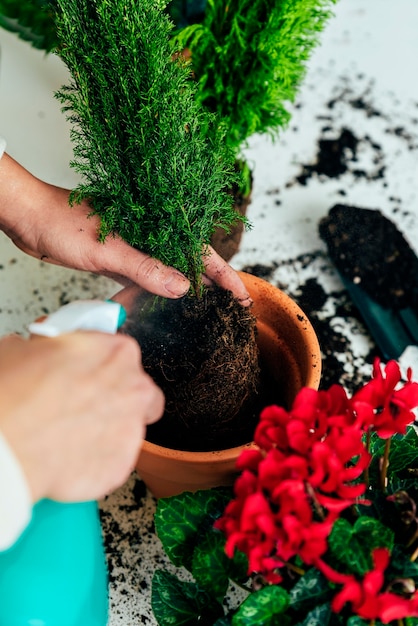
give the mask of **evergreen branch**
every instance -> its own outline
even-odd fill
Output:
[[[197,100],[195,83],[190,78],[190,69],[180,58],[174,62],[170,38],[172,23],[155,0],[58,0],[57,27],[61,45],[57,51],[70,70],[73,82],[56,93],[73,124],[71,135],[74,145],[74,167],[83,175],[84,181],[73,193],[72,199],[90,198],[93,211],[101,217],[100,239],[116,233],[133,246],[184,272],[198,289],[203,266],[201,257],[203,244],[209,244],[215,227],[219,225],[227,228],[238,219],[227,190],[232,185],[234,154],[225,146],[225,132],[214,116],[203,109]]]
[[[319,40],[319,36],[331,14],[331,6],[337,0],[208,0],[204,19],[201,24],[191,25],[176,33],[175,38],[179,47],[190,49],[193,68],[199,87],[198,98],[209,110],[217,112],[221,118],[227,120],[228,130],[227,141],[236,152],[253,133],[268,133],[274,138],[289,121],[290,114],[286,106],[294,101],[298,88],[305,74],[305,64]]]
[[[56,30],[53,15],[53,10],[46,8],[46,0],[0,0],[0,26],[11,32],[15,33],[22,39],[31,43],[32,46],[39,49],[43,49],[48,52],[55,48],[57,44]]]

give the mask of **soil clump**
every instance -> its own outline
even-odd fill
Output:
[[[383,215],[379,210],[338,204],[331,208],[327,216],[320,221],[319,234],[327,244],[330,257],[341,274],[358,285],[381,306],[388,309],[412,308],[418,313],[418,258],[394,223]]]
[[[251,311],[241,306],[229,292],[217,287],[210,287],[205,290],[201,298],[188,295],[178,300],[162,300],[148,294],[138,300],[134,314],[130,316],[125,332],[134,337],[141,346],[143,364],[145,369],[164,392],[166,400],[165,413],[161,420],[147,428],[147,440],[175,449],[190,450],[217,450],[251,441],[258,416],[260,391],[261,387],[258,348],[256,342],[256,319]]]

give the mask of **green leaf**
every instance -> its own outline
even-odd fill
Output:
[[[225,552],[225,536],[220,532],[210,528],[200,540],[194,551],[192,567],[192,573],[198,584],[218,598],[222,598],[226,593],[229,583],[229,579],[237,580],[241,581],[247,578],[248,561],[245,555],[239,552],[234,555],[234,559],[229,559]]]
[[[282,587],[275,585],[271,585],[253,593],[242,603],[232,619],[232,626],[280,626],[285,626],[289,622],[289,618],[283,615],[289,606],[289,595]]]
[[[306,617],[298,626],[327,626],[329,623],[331,615],[331,607],[329,603],[327,603],[318,606],[308,613]]]
[[[347,626],[370,626],[370,621],[364,620],[358,616],[353,616],[347,619]],[[374,620],[373,622],[374,626],[383,626],[383,623],[379,620]]]
[[[371,517],[363,516],[358,518],[353,527],[346,519],[340,519],[336,520],[329,538],[329,548],[333,557],[347,568],[349,572],[362,576],[373,567],[371,553],[374,548],[381,547],[386,547],[391,550],[394,543],[394,536],[393,532],[376,519]]]
[[[193,560],[193,554],[199,538],[213,523],[222,513],[232,494],[231,489],[220,488],[208,490],[202,490],[195,493],[187,492],[167,498],[161,498],[158,502],[155,517],[156,532],[163,545],[165,551],[172,562],[178,566],[184,566],[191,572]]]
[[[231,626],[231,618],[228,616],[224,616],[216,621],[213,625],[214,626]]]
[[[396,435],[391,438],[389,457],[388,477],[395,475],[404,470],[412,468],[418,468],[418,434],[416,430],[413,426],[408,426],[406,435]],[[371,441],[371,450],[373,457],[382,457],[386,441],[373,434]]]
[[[225,545],[225,538],[223,534],[214,530],[209,530],[196,547],[194,551],[192,569],[192,573],[198,584],[218,598],[222,598],[225,594],[229,584],[228,565],[228,558],[225,553],[224,549]]]
[[[389,567],[389,571],[393,578],[412,578],[417,586],[418,583],[418,562],[411,562],[410,556],[404,548],[398,544],[394,546]]]
[[[311,568],[298,581],[293,587],[290,592],[290,606],[297,611],[303,610],[307,610],[314,606],[318,606],[322,602],[329,599],[329,595],[333,593],[326,578],[315,568]]]
[[[209,626],[224,615],[222,606],[211,596],[194,583],[180,581],[177,577],[165,571],[156,570],[153,577],[152,585],[151,604],[155,618],[160,626],[194,626],[198,623]]]
[[[369,626],[369,622],[364,620],[358,616],[351,616],[347,621],[347,626]]]

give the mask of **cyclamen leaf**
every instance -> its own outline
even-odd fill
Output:
[[[351,616],[347,621],[347,626],[370,626],[370,622],[365,620],[364,620],[358,616]],[[382,622],[379,620],[374,620],[374,626],[383,626]]]
[[[307,617],[297,626],[326,626],[329,624],[331,615],[331,608],[329,602],[318,606],[308,613]]]
[[[396,435],[391,438],[389,458],[388,476],[390,477],[408,468],[418,468],[418,434],[416,428],[408,426],[406,436]],[[386,440],[380,438],[374,434],[371,441],[371,450],[373,457],[381,457],[383,454]]]
[[[241,581],[247,579],[248,562],[246,556],[237,550],[233,559],[229,559],[225,552],[225,536],[220,532],[210,528],[205,535],[199,542],[194,551],[192,569],[192,573],[198,584],[216,597],[220,598],[224,596],[227,590],[229,583],[229,579]]]
[[[368,626],[369,624],[370,623],[357,616],[351,616],[347,621],[347,626]]]
[[[152,609],[159,626],[193,626],[198,623],[211,624],[224,615],[222,606],[211,596],[200,588],[194,583],[180,581],[177,577],[165,571],[156,570],[153,578],[151,599]]]
[[[161,498],[158,502],[155,518],[156,532],[163,545],[165,551],[172,562],[178,566],[184,566],[191,572],[193,559],[193,553],[201,533],[212,526],[214,521],[221,515],[232,494],[231,490],[226,488],[202,490],[195,493],[187,492],[167,498]]]
[[[328,541],[329,548],[331,553],[336,560],[344,565],[344,571],[347,573],[353,573],[362,576],[373,567],[372,558],[371,554],[373,549],[379,547],[385,547],[391,550],[394,542],[394,537],[393,532],[376,519],[371,517],[362,516],[358,518],[353,527],[346,519],[339,519],[335,522]]]
[[[282,587],[275,585],[271,585],[253,593],[242,603],[232,619],[232,626],[262,626],[285,626],[290,622],[290,618],[284,614],[289,605],[289,595]]]
[[[304,610],[308,610],[327,600],[333,593],[325,576],[315,568],[311,568],[299,580],[290,591],[290,601],[291,607],[297,611]]]
[[[214,530],[210,530],[206,534],[203,539],[200,540],[199,545],[195,547],[193,558],[192,573],[199,585],[218,598],[222,598],[225,594],[229,584],[228,567],[228,558],[225,553],[224,549],[225,545],[225,538],[223,534]]]
[[[401,545],[395,545],[395,546],[392,552],[389,569],[394,578],[411,578],[418,586],[418,563],[410,561],[410,555]]]
[[[392,494],[401,491],[406,491],[411,495],[413,492],[418,490],[418,478],[417,476],[409,478],[401,479],[397,475],[393,475],[388,479],[387,492],[388,494]]]

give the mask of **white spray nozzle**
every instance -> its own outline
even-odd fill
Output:
[[[123,324],[126,319],[126,313],[123,307],[119,303],[111,301],[91,300],[79,300],[65,305],[41,321],[33,323],[29,325],[29,330],[31,334],[53,337],[78,330],[83,330],[98,331],[112,334],[116,333],[118,328]]]

